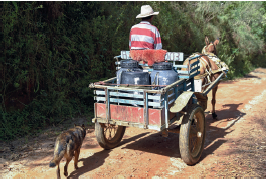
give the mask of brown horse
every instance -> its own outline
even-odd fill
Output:
[[[219,41],[219,39],[217,39],[213,42],[209,43],[207,36],[206,35],[205,40],[206,46],[203,48],[202,53],[203,54],[197,53],[195,54],[197,55],[201,55],[200,60],[200,74],[197,76],[201,78],[202,80],[202,85],[212,82],[218,78],[221,73],[221,72],[212,73],[212,71],[217,70],[219,69],[217,65],[215,63],[211,58],[213,58],[208,54],[212,53],[216,55],[217,54],[216,47],[218,45]],[[212,107],[212,117],[215,119],[217,116],[215,112],[216,96],[216,94],[218,87],[219,82],[213,87],[212,92],[212,101],[211,99]],[[189,62],[187,58],[182,65],[189,65]],[[190,64],[198,60],[196,59],[194,59],[190,61]],[[209,76],[205,76],[203,75],[207,72],[210,73]],[[208,86],[208,85],[202,88],[202,93]],[[185,69],[182,68],[182,70],[187,70],[189,70],[185,68]],[[207,95],[206,97],[206,103],[207,101]],[[205,108],[203,109],[206,109],[206,105]]]

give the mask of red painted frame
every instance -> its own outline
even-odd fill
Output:
[[[144,108],[131,106],[126,106],[110,104],[110,119],[113,120],[118,120],[135,123],[144,123]],[[148,108],[149,125],[157,125],[162,126],[165,122],[165,118],[164,109],[154,109]],[[106,118],[106,105],[103,103],[95,103],[95,114],[96,114],[95,118]]]

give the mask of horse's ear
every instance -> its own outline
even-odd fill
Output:
[[[214,45],[217,46],[219,43],[219,38],[218,38],[214,41]]]
[[[209,41],[207,36],[205,36],[205,41],[207,47],[209,45]]]

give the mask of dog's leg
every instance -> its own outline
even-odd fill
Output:
[[[68,176],[68,170],[67,172],[69,162],[71,161],[73,156],[67,156],[66,159],[66,163],[64,167],[64,175],[67,176]]]
[[[80,148],[79,148],[75,151],[75,155],[74,164],[75,169],[78,169],[77,163],[78,165],[78,160],[80,152]]]
[[[56,170],[57,178],[57,179],[61,179],[60,174],[60,169],[59,165],[60,165],[59,163]]]

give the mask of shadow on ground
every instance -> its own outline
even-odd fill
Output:
[[[224,143],[226,143],[225,136],[233,131],[229,130],[237,121],[246,114],[238,110],[238,108],[242,103],[238,104],[229,104],[223,105],[223,110],[217,112],[218,116],[218,120],[213,120],[211,114],[206,115],[206,139],[203,152],[200,161],[204,159],[207,156],[211,154],[216,150]],[[161,132],[157,133],[151,134],[138,140],[127,145],[123,148],[137,150],[166,156],[171,157],[180,157],[179,146],[179,135],[174,133],[169,133],[168,138],[162,137]],[[215,122],[218,122],[218,124],[214,126],[210,125]],[[221,125],[225,125],[225,127],[221,127]]]
[[[99,152],[98,152],[93,155],[86,158],[84,158],[78,160],[83,162],[83,166],[72,172],[70,174],[67,178],[70,179],[78,179],[79,177],[80,176],[101,166],[104,164],[106,158],[108,157],[111,150],[103,150]],[[126,144],[142,137],[148,134],[148,132],[146,132],[127,139],[125,139],[121,142],[119,147],[122,145]]]

